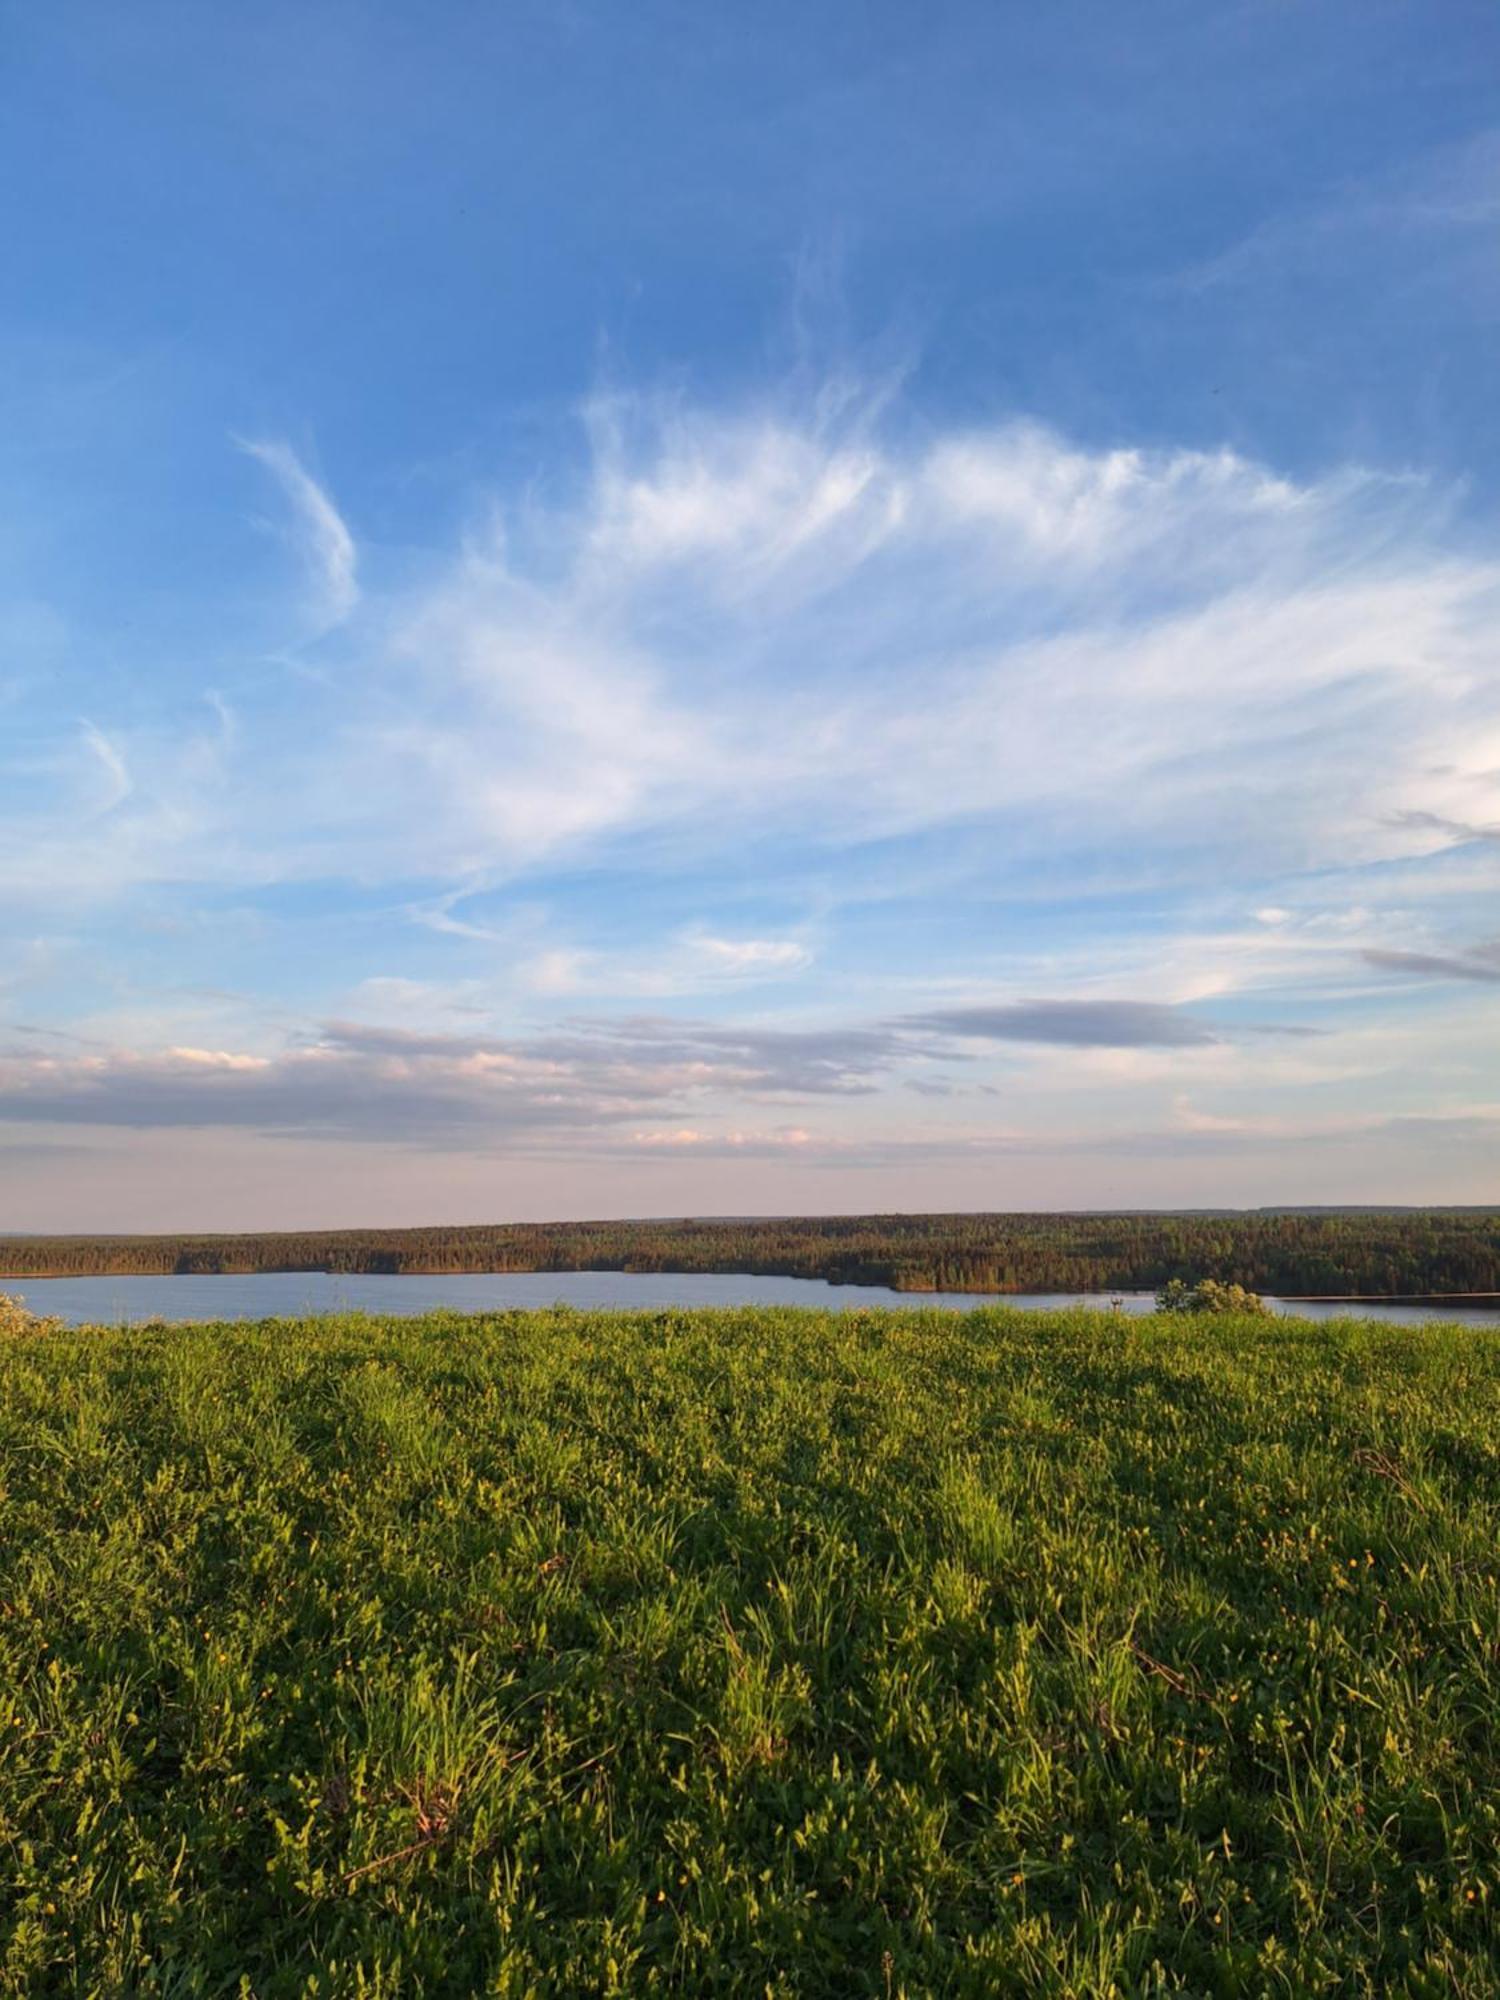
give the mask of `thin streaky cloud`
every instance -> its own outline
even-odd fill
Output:
[[[1431,979],[1500,985],[1500,958],[1493,951],[1466,957],[1422,952],[1371,948],[1361,954],[1367,963],[1380,970],[1412,974]]]
[[[1408,810],[1392,816],[1391,824],[1416,832],[1428,831],[1445,835],[1453,844],[1484,843],[1500,843],[1500,822],[1482,822],[1451,817],[1424,810]],[[1485,777],[1493,779],[1493,773],[1486,773]]]
[[[277,482],[291,507],[300,554],[315,589],[317,617],[326,626],[338,625],[352,613],[359,601],[358,554],[353,536],[325,488],[314,479],[290,445],[283,440],[236,439],[239,448],[263,466]]]
[[[1042,1043],[1060,1047],[1111,1049],[1207,1047],[1244,1035],[1304,1035],[1315,1031],[1300,1026],[1257,1023],[1231,1026],[1189,1013],[1178,1005],[1138,1001],[1055,999],[941,1009],[911,1018],[911,1025],[975,1041]]]
[[[1285,276],[1322,265],[1325,271],[1355,237],[1384,243],[1387,249],[1404,239],[1427,237],[1441,240],[1490,234],[1500,217],[1500,131],[1491,129],[1364,179],[1327,189],[1304,203],[1258,222],[1249,233],[1214,256],[1181,270],[1170,283],[1188,293],[1224,288],[1254,292]]]
[[[1172,1048],[1199,1047],[1216,1043],[1222,1037],[1206,1022],[1166,1004],[1101,1000],[1040,1000],[999,1005],[944,1009],[915,1017],[912,1024],[975,1041],[1034,1042],[1070,1047],[1117,1048],[1162,1047]]]
[[[108,813],[125,800],[133,790],[133,782],[124,757],[103,731],[86,721],[81,725],[84,741],[105,773],[107,785],[104,795],[94,803],[93,810],[98,816]]]

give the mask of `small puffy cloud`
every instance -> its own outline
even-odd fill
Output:
[[[766,976],[800,971],[811,963],[812,955],[806,946],[794,940],[751,938],[742,940],[699,935],[690,941],[691,948],[710,969],[733,978]]]
[[[733,1129],[726,1132],[713,1132],[690,1128],[636,1132],[631,1143],[645,1153],[691,1153],[699,1157],[776,1156],[791,1152],[804,1155],[812,1152],[848,1154],[850,1143],[821,1139],[801,1126],[766,1131]]]
[[[801,973],[813,964],[813,951],[799,940],[719,937],[691,930],[676,935],[656,951],[606,952],[565,945],[552,945],[524,961],[520,969],[521,985],[537,996],[603,999],[654,998],[775,982]]]

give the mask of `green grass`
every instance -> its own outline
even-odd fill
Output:
[[[1494,1994],[1500,1990],[1500,1338],[1473,1329],[1125,1320],[1105,1315],[743,1312],[602,1316],[558,1313],[55,1334],[0,1343],[0,1991],[9,1994],[498,1994]]]

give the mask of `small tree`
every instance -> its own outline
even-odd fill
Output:
[[[1271,1311],[1261,1296],[1234,1283],[1228,1284],[1209,1278],[1190,1284],[1181,1278],[1173,1278],[1156,1295],[1156,1309],[1163,1313],[1230,1314],[1270,1317]]]

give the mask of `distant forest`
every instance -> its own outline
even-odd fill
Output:
[[[390,1274],[599,1270],[773,1274],[892,1286],[903,1291],[1098,1291],[1154,1289],[1172,1278],[1214,1278],[1274,1294],[1392,1296],[1500,1292],[1500,1209],[1155,1213],[883,1215],[857,1217],[614,1221],[237,1235],[0,1238],[0,1277],[325,1271]]]

